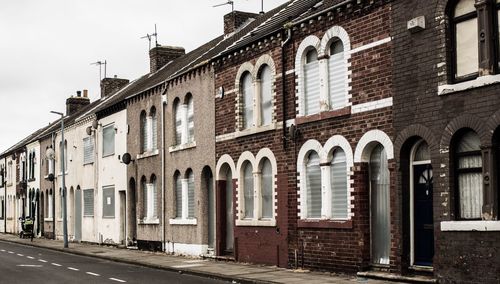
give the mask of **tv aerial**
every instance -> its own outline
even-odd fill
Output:
[[[234,11],[234,1],[230,0],[226,0],[228,1],[225,3],[218,4],[213,6],[214,7],[218,7],[227,5],[231,5],[232,11]]]
[[[99,77],[101,81],[102,79],[102,75],[101,71],[102,69],[102,65],[104,65],[104,76],[106,79],[106,73],[107,61],[105,60],[103,61],[97,61],[93,63],[90,64],[93,65],[98,65],[99,67]]]
[[[153,26],[155,26],[155,30],[153,34],[150,34],[148,33],[144,36],[140,38],[143,39],[147,38],[149,43],[149,50],[151,50],[151,41],[153,36],[155,39],[155,47],[158,47],[159,45],[157,40],[157,36],[158,37],[156,24]]]

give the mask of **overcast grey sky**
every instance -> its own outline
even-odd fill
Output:
[[[231,11],[230,5],[215,8],[211,6],[226,2],[226,0],[36,0],[1,1],[0,12],[0,153],[34,131],[46,125],[57,117],[48,112],[52,110],[65,111],[65,99],[80,90],[88,89],[92,101],[99,97],[99,67],[90,64],[99,60],[107,60],[108,64],[107,73],[108,77],[115,75],[121,78],[134,79],[149,71],[148,40],[139,38],[149,33],[153,33],[155,22],[158,28],[158,40],[160,44],[182,46],[187,52],[220,35],[223,30],[223,15]],[[260,12],[261,0],[235,0],[235,10]],[[283,0],[264,0],[264,10],[267,11],[287,1]]]

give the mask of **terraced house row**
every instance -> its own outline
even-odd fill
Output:
[[[158,46],[150,50],[150,72],[133,81],[116,78],[102,79],[100,99],[90,103],[86,90],[67,99],[64,142],[57,121],[27,137],[0,155],[2,178],[0,232],[17,233],[19,216],[34,216],[37,237],[62,238],[61,198],[67,198],[70,240],[126,246],[185,255],[213,257],[285,267],[376,275],[394,274],[430,276],[442,282],[498,283],[500,272],[500,223],[498,219],[500,172],[500,96],[500,47],[499,32],[500,0],[293,0],[261,15],[235,11],[224,16],[224,34],[186,54],[182,47]],[[61,176],[66,175],[66,196],[62,195]],[[55,151],[54,159],[45,158],[49,147]],[[62,146],[68,152],[63,162],[60,156]],[[59,170],[64,161],[66,172]]]

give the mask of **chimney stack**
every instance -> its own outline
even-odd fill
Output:
[[[239,11],[234,11],[224,16],[224,35],[228,35],[234,32],[244,24],[259,17],[259,14],[245,12]]]
[[[66,115],[69,116],[75,113],[84,107],[90,104],[90,100],[87,96],[87,90],[84,90],[84,94],[83,98],[81,95],[81,91],[77,91],[77,93],[76,97],[71,96],[71,97],[66,100]]]
[[[181,47],[169,46],[158,46],[153,48],[149,51],[150,61],[150,74],[155,72],[170,62],[179,57],[185,54],[185,49]]]
[[[117,78],[116,74],[113,78],[106,78],[102,79],[100,84],[101,90],[101,98],[107,97],[111,94],[116,92],[121,89],[129,83],[129,79],[123,79]]]

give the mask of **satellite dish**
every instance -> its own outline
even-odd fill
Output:
[[[222,86],[218,88],[217,93],[217,97],[221,99],[224,97],[225,92],[223,86]]]
[[[92,126],[95,130],[96,129],[98,128],[98,124],[97,120],[94,120],[92,124]]]
[[[122,158],[122,162],[127,165],[130,164],[131,160],[132,161],[131,155],[128,153],[124,153],[126,154],[123,154]]]
[[[92,127],[90,126],[86,128],[86,132],[89,137],[92,133]]]
[[[48,148],[46,152],[46,158],[50,160],[53,160],[55,157],[55,153],[53,149],[52,148]]]
[[[47,179],[52,182],[53,180],[54,182],[55,176],[54,178],[54,173],[53,175],[52,173],[48,175]]]

